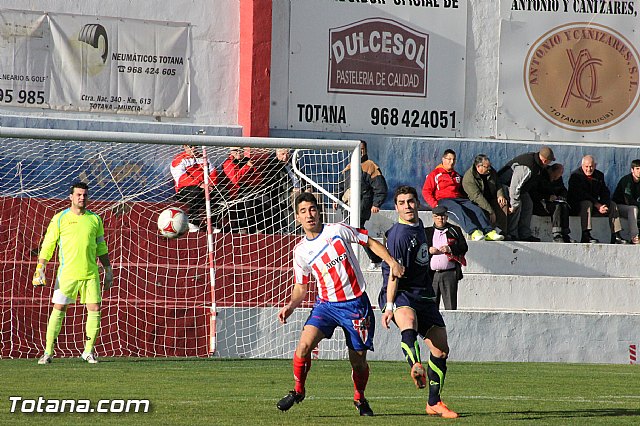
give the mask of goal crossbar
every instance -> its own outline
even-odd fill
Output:
[[[82,140],[104,142],[138,143],[172,145],[188,145],[195,144],[203,146],[214,146],[219,147],[232,146],[245,146],[265,148],[289,148],[293,146],[302,149],[316,149],[320,146],[324,149],[343,149],[352,150],[351,163],[351,170],[359,170],[361,166],[360,146],[361,140],[320,139],[255,137],[223,136],[214,136],[201,133],[193,135],[161,134],[151,133],[129,132],[97,131],[54,129],[20,128],[0,126],[0,138],[44,139],[78,141]],[[338,204],[350,210],[350,225],[358,227],[360,218],[360,197],[352,197],[350,206],[346,206],[341,200],[336,200]],[[350,173],[350,188],[356,189],[358,194],[361,183],[361,173]]]
[[[214,136],[201,133],[192,135],[127,132],[78,130],[23,128],[0,126],[0,137],[5,138],[69,140],[81,140],[105,142],[121,142],[170,145],[196,144],[200,145],[224,147],[229,146],[244,146],[268,148],[289,148],[293,146],[304,149],[343,149],[354,150],[358,148],[361,141],[356,140],[291,138],[253,137],[229,136]]]

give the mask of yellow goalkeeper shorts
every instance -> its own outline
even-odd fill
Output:
[[[97,304],[102,302],[100,282],[98,277],[85,280],[71,280],[60,283],[60,281],[56,279],[55,289],[52,299],[52,303],[67,305],[76,301],[79,293],[81,304]]]

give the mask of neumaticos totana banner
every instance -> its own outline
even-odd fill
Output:
[[[26,107],[89,112],[134,114],[173,117],[186,117],[189,113],[190,26],[185,23],[174,23],[117,18],[6,10],[0,10],[0,104],[13,107]]]

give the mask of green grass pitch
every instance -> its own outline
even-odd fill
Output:
[[[35,360],[0,360],[0,424],[58,425],[75,424],[196,425],[294,425],[298,426],[364,424],[397,425],[454,423],[480,425],[511,424],[583,425],[588,424],[640,424],[640,365],[620,365],[450,362],[442,399],[462,416],[452,420],[428,417],[424,411],[427,392],[414,388],[406,363],[372,361],[367,396],[376,415],[372,418],[360,418],[351,402],[353,391],[348,361],[313,361],[307,384],[307,399],[284,414],[279,412],[274,404],[292,388],[291,360],[156,359],[134,358],[101,358],[98,365],[88,365],[77,359],[55,359],[53,365],[39,366]],[[83,399],[95,402],[102,399],[148,399],[152,405],[149,413],[63,413],[11,413],[10,395],[27,399]]]

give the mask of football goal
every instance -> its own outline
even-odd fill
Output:
[[[276,312],[287,303],[293,282],[291,251],[302,234],[294,219],[293,197],[303,190],[316,194],[324,220],[358,223],[359,197],[351,197],[350,207],[340,197],[348,187],[359,191],[360,173],[350,173],[351,180],[346,183],[343,171],[347,165],[360,169],[359,141],[263,138],[111,132],[0,128],[0,357],[37,357],[42,354],[58,260],[55,254],[47,267],[47,287],[33,287],[31,283],[44,233],[53,215],[69,206],[69,187],[78,180],[89,184],[88,209],[102,217],[115,280],[113,288],[103,293],[101,329],[96,347],[98,356],[157,356],[290,357],[315,295],[315,290],[284,326],[277,321]],[[69,306],[56,347],[56,357],[78,356],[84,345],[85,309],[78,303]],[[168,238],[159,231],[157,223],[160,213],[170,207],[181,209],[189,216],[190,230],[177,238]],[[201,164],[203,183],[195,186],[197,196],[185,199],[180,192],[194,164]],[[336,332],[336,339],[322,343],[318,349],[323,358],[345,358],[344,339]]]

